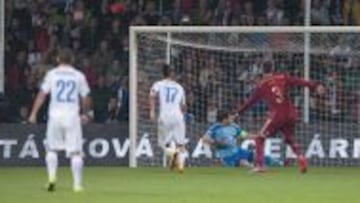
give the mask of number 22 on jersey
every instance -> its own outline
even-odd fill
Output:
[[[56,83],[56,98],[58,102],[65,103],[72,103],[76,101],[76,97],[77,95],[75,94],[76,82],[73,80],[57,80]]]

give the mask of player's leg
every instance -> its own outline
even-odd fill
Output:
[[[289,121],[282,127],[281,131],[283,134],[285,143],[289,145],[294,153],[295,153],[298,159],[299,167],[300,171],[304,174],[307,170],[307,161],[305,157],[302,153],[300,146],[295,140],[295,127],[296,121]]]
[[[55,185],[57,178],[58,161],[58,157],[57,150],[61,149],[64,143],[63,142],[62,135],[63,137],[61,126],[54,120],[49,119],[47,126],[46,134],[47,140],[46,154],[45,159],[48,177],[48,179],[47,190],[51,192],[55,190]]]
[[[243,149],[240,147],[239,147],[237,152],[235,156],[236,162],[236,166],[243,167],[252,168],[253,166],[249,160],[251,160],[253,156],[253,152],[252,152],[248,150]]]
[[[74,192],[81,192],[83,189],[82,181],[83,169],[84,162],[83,161],[83,156],[81,152],[76,152],[78,153],[73,152],[75,153],[71,153],[71,169],[73,177],[73,188]]]
[[[173,139],[172,131],[171,130],[171,126],[167,119],[163,118],[160,118],[158,122],[158,134],[157,132],[158,140],[158,145],[162,148],[164,155],[165,160],[164,164],[168,164],[168,165],[172,171],[177,165],[177,159],[176,144]]]
[[[174,170],[178,165],[178,157],[179,153],[177,152],[177,148],[176,143],[172,138],[166,145],[167,156],[168,160],[168,165],[171,170]]]
[[[171,142],[171,137],[169,125],[167,123],[160,120],[158,122],[158,131],[157,135],[158,139],[158,144],[162,149],[163,150],[165,155],[169,157],[173,156],[174,155],[176,151],[176,147],[174,143]]]
[[[278,126],[276,119],[272,119],[268,118],[264,124],[258,135],[255,139],[255,165],[254,172],[262,172],[265,170],[264,165],[265,162],[264,157],[264,150],[265,138],[270,136],[274,134],[277,130],[277,124]]]
[[[255,138],[255,167],[261,169],[264,167],[264,147],[265,139],[264,135],[262,135],[260,134],[259,136]]]
[[[222,166],[227,167],[235,167],[239,166],[240,162],[240,160],[236,158],[236,155],[234,155],[230,156],[224,157],[220,159],[221,163]]]
[[[221,161],[222,166],[229,167],[245,167],[252,168],[252,164],[248,161],[249,157],[251,154],[252,153],[239,147],[235,153],[229,156],[225,157],[222,158]]]
[[[57,177],[58,159],[58,156],[56,151],[50,151],[50,150],[46,152],[46,159],[45,157],[47,170],[48,175],[48,179],[47,190],[51,192],[55,190],[55,186]]]
[[[70,161],[71,169],[73,177],[73,188],[75,192],[81,192],[83,189],[82,180],[83,170],[84,160],[83,162],[82,143],[82,131],[81,126],[80,119],[76,119],[76,121],[72,123],[74,124],[66,128],[66,135],[65,139],[66,145],[66,152],[68,156],[69,156],[71,160]]]
[[[279,167],[284,165],[284,163],[280,160],[268,155],[265,155],[265,165],[269,167]]]
[[[185,146],[187,142],[186,137],[186,128],[184,120],[182,116],[179,116],[176,123],[173,128],[172,131],[173,129],[174,138],[176,143],[177,149],[178,168],[180,173],[184,172],[186,161],[187,151]]]

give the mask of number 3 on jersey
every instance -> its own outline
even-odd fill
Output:
[[[277,104],[278,103],[282,103],[284,100],[284,96],[280,88],[276,86],[273,86],[271,90],[275,95],[276,99]]]
[[[65,102],[70,103],[72,103],[76,101],[75,88],[76,84],[75,81],[71,80],[59,80],[56,82],[57,92],[56,97],[59,103],[60,102],[65,103]]]
[[[174,87],[166,87],[166,102],[169,103],[173,103],[175,100],[176,96],[178,93],[178,89]]]

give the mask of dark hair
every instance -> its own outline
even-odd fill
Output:
[[[171,75],[174,71],[168,64],[164,64],[163,67],[163,71],[162,69],[163,73],[163,76],[166,77],[170,77]]]
[[[265,61],[263,64],[263,72],[266,73],[272,73],[273,71],[273,63],[270,61]]]
[[[68,64],[72,63],[73,59],[73,55],[72,51],[68,48],[64,48],[62,49],[58,52],[58,56],[57,57],[59,63],[63,63]]]
[[[229,111],[219,111],[217,114],[217,120],[218,122],[222,122],[223,120],[228,118],[231,114],[231,112]]]

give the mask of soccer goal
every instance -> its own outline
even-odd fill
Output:
[[[277,71],[323,82],[327,89],[326,95],[320,97],[311,93],[306,89],[294,89],[291,95],[299,111],[300,119],[296,131],[296,136],[311,164],[317,166],[348,166],[360,164],[360,137],[359,133],[360,109],[360,27],[199,27],[194,26],[162,27],[145,27],[130,27],[130,166],[163,166],[162,151],[157,145],[156,123],[150,122],[148,113],[149,109],[148,98],[149,88],[154,81],[161,78],[161,63],[170,63],[176,70],[178,79],[185,88],[187,99],[187,110],[186,115],[189,158],[186,163],[191,166],[211,165],[214,161],[211,151],[200,143],[199,139],[208,125],[216,120],[216,111],[223,109],[236,109],[252,91],[256,82],[262,78],[262,62],[272,61]],[[260,103],[236,121],[245,129],[252,131],[258,130],[264,122],[267,107]],[[295,157],[283,143],[279,134],[272,139],[267,140],[266,152],[284,160],[290,160]],[[150,147],[149,153],[138,153],[145,147]],[[246,141],[241,144],[246,148],[252,141]]]

